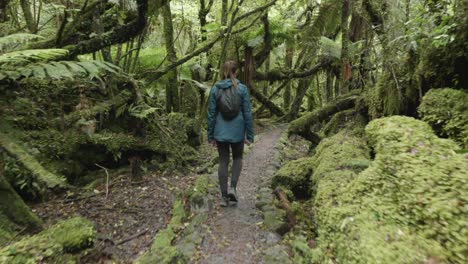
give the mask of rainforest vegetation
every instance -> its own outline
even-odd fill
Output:
[[[281,234],[279,240],[262,248],[264,263],[468,263],[468,0],[51,0],[0,0],[0,263],[203,263],[202,237],[196,226],[207,226],[202,212],[213,210],[207,197],[217,196],[209,191],[216,183],[207,175],[216,174],[217,152],[206,143],[206,107],[210,89],[219,79],[220,66],[228,59],[239,63],[239,78],[249,89],[255,126],[260,136],[271,127],[281,126],[284,131],[277,143],[280,163],[257,196],[257,207],[263,218],[259,228]]]

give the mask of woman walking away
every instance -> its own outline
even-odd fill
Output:
[[[233,61],[228,61],[222,66],[221,73],[222,80],[217,83],[211,88],[208,105],[208,140],[213,146],[217,146],[219,157],[219,162],[218,175],[221,192],[221,206],[228,206],[230,202],[237,203],[238,200],[236,188],[242,167],[242,159],[244,143],[248,145],[254,141],[253,121],[249,97],[248,88],[237,80],[237,64]],[[232,171],[230,188],[228,193],[228,167],[231,148],[233,159],[231,170]]]

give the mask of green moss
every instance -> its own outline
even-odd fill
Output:
[[[0,175],[0,226],[2,231],[0,231],[0,244],[3,242],[13,233],[15,229],[21,229],[26,228],[27,230],[34,231],[41,229],[42,221],[33,213],[31,211],[2,175]]]
[[[456,90],[448,88],[443,89],[432,89],[423,97],[422,102],[418,109],[418,111],[422,118],[422,120],[428,122],[439,136],[451,138],[464,147],[468,149],[468,93],[462,90]]]
[[[185,113],[188,117],[193,118],[195,118],[197,114],[198,110],[200,106],[200,94],[197,88],[192,82],[188,81],[183,81],[182,83],[181,81],[180,94],[181,102],[180,111],[181,113]]]
[[[193,206],[203,206],[204,202],[204,199],[207,195],[208,189],[212,183],[209,176],[207,175],[203,175],[199,177],[198,177],[194,185],[191,189],[190,188],[187,195],[189,198],[190,204]]]
[[[186,259],[182,252],[176,247],[171,244],[176,237],[182,226],[183,222],[187,216],[182,202],[179,198],[174,202],[173,209],[173,214],[170,222],[166,228],[158,232],[155,237],[152,245],[149,251],[145,252],[142,256],[137,259],[136,263],[186,263]]]
[[[19,241],[0,249],[0,263],[36,263],[45,261],[49,263],[56,263],[55,258],[61,258],[66,253],[75,252],[86,247],[91,246],[94,242],[96,234],[92,224],[88,220],[78,217],[60,222],[48,229],[36,235],[30,237],[24,238]]]
[[[386,72],[380,76],[375,86],[368,90],[367,96],[365,97],[367,101],[367,105],[369,106],[369,113],[372,118],[379,118],[384,116],[388,116],[392,115],[401,114],[403,107],[403,97],[401,93],[400,89],[395,82],[393,77],[390,73]]]
[[[330,173],[337,171],[349,171],[355,173],[360,170],[359,164],[365,164],[368,160],[370,151],[364,140],[348,130],[344,130],[329,138],[323,139],[316,149],[316,152],[312,160],[314,171],[313,175],[311,178],[311,187],[314,188],[319,181]]]
[[[335,114],[330,120],[320,131],[319,135],[323,138],[329,137],[337,133],[341,130],[346,129],[351,130],[355,129],[358,133],[362,131],[368,121],[360,114],[354,109],[350,109],[348,110],[342,111]]]
[[[318,147],[316,155],[317,163],[312,179],[315,185],[314,214],[318,230],[317,249],[311,250],[314,259],[318,262],[327,262],[333,259],[340,263],[424,263],[432,259],[441,262],[466,263],[466,243],[468,236],[466,228],[468,193],[468,165],[464,157],[453,152],[459,148],[453,141],[437,138],[427,124],[409,117],[393,116],[372,121],[366,128],[366,135],[376,154],[375,159],[368,168],[361,172],[345,167],[346,162],[339,161],[352,158],[341,154],[348,149],[349,140],[337,138],[340,134],[323,141]]]
[[[66,182],[64,176],[54,174],[47,170],[32,156],[24,149],[19,145],[14,143],[14,141],[4,133],[0,133],[0,144],[6,151],[9,155],[16,158],[21,165],[33,175],[37,178],[38,181],[42,183],[48,188],[62,188],[66,187]]]
[[[312,158],[302,158],[297,160],[296,160],[285,163],[272,177],[272,187],[273,189],[279,186],[283,186],[287,189],[292,191],[296,197],[306,197],[308,192],[308,186],[309,178],[312,174]]]

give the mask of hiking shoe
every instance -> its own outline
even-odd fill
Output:
[[[237,192],[235,187],[231,187],[228,194],[229,200],[230,201],[236,203],[238,202]]]
[[[220,205],[221,207],[225,207],[229,206],[229,198],[225,196],[221,197]]]

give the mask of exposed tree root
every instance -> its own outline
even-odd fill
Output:
[[[297,221],[296,217],[293,211],[292,211],[290,203],[286,194],[281,187],[277,187],[274,191],[274,193],[280,202],[281,207],[286,211],[286,215],[288,220],[289,228],[291,229],[296,225]]]

